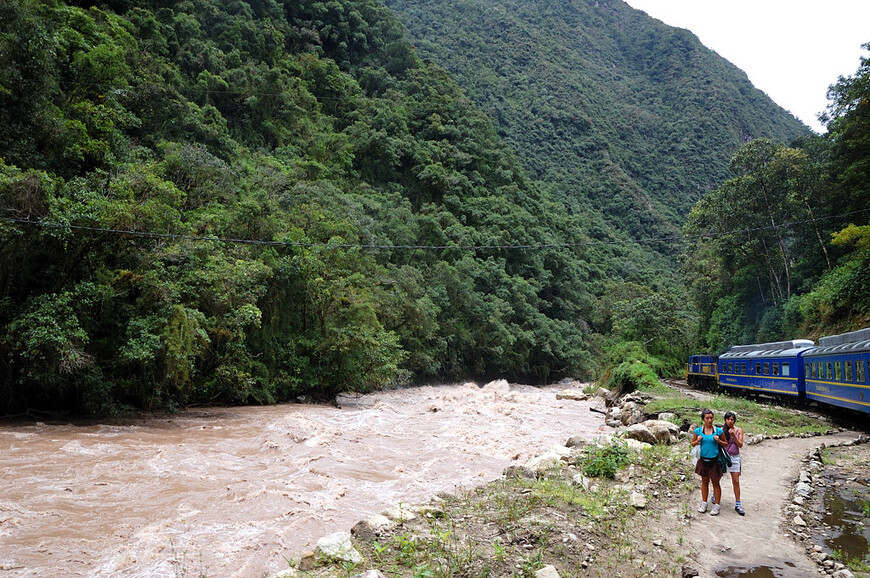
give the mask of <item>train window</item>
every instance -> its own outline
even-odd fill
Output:
[[[827,362],[826,365],[826,379],[830,379],[829,380],[833,378],[832,363],[833,362]]]
[[[783,362],[782,365],[782,369],[781,374],[784,376],[790,376],[790,369],[789,362]]]
[[[729,373],[734,373],[734,365],[733,363],[729,363]]]
[[[850,382],[852,381],[852,362],[847,360],[844,364],[844,377],[845,381]]]
[[[842,362],[838,361],[834,363],[835,375],[835,380],[840,381],[842,380],[842,374],[841,363]]]
[[[746,374],[746,363],[744,362],[741,363],[740,371],[742,374]]]
[[[856,381],[860,382],[864,382],[865,378],[864,360],[858,360],[855,367],[856,371]]]
[[[811,362],[807,365],[809,365],[809,369],[808,373],[811,374],[812,379],[817,377],[816,370],[816,364]]]
[[[777,376],[780,374],[780,364],[775,362],[773,363],[772,364],[772,375]]]
[[[756,362],[755,365],[755,374],[757,375],[761,375],[761,364],[760,362]]]
[[[763,365],[763,374],[766,375],[770,375],[770,363],[768,362],[764,362]]]
[[[822,362],[817,362],[818,374],[818,378],[823,380],[825,376],[824,371],[824,363]]]

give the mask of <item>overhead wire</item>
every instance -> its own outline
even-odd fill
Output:
[[[74,231],[82,231],[138,237],[199,242],[216,242],[228,244],[238,244],[292,247],[312,247],[377,250],[446,250],[450,249],[471,250],[511,250],[522,249],[526,250],[572,248],[591,246],[660,243],[664,242],[677,244],[696,239],[711,239],[777,229],[789,229],[800,225],[834,219],[841,219],[857,214],[870,212],[870,207],[841,214],[795,221],[781,224],[716,232],[707,232],[690,235],[684,235],[616,240],[592,240],[569,243],[505,244],[448,244],[436,245],[412,244],[345,243],[286,241],[191,235],[89,226],[6,217],[0,217],[3,222]]]

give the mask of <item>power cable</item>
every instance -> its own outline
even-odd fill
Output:
[[[591,246],[641,244],[666,242],[676,244],[695,239],[714,239],[732,235],[780,229],[789,229],[800,225],[834,219],[842,219],[853,215],[869,212],[870,208],[845,213],[775,225],[718,232],[708,232],[691,235],[685,235],[624,240],[596,241],[587,241],[572,243],[506,244],[471,245],[419,245],[407,244],[397,245],[385,244],[308,242],[294,241],[277,241],[209,236],[201,236],[96,227],[4,217],[0,217],[0,221],[11,223],[74,231],[84,231],[127,236],[199,242],[217,242],[229,244],[238,244],[292,247],[354,248],[372,250],[445,250],[449,249],[472,250],[527,250],[573,248]]]

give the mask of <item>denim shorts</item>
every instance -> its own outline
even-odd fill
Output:
[[[741,464],[740,455],[730,455],[731,461],[731,466],[727,470],[727,472],[732,473],[741,473]]]

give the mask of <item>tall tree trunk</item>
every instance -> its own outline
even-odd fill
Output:
[[[790,271],[790,267],[787,252],[785,247],[785,243],[779,231],[779,228],[772,212],[766,183],[762,181],[761,185],[761,189],[764,195],[768,217],[772,227],[778,243],[783,263],[785,278],[786,276],[786,300],[790,295],[791,284]]]
[[[756,270],[756,277],[759,288],[759,293],[761,297],[762,303],[765,308],[767,307],[767,302],[764,290],[763,289],[763,284],[760,276]]]
[[[770,251],[763,236],[760,236],[759,239],[762,245],[764,257],[770,274],[773,297],[774,297],[774,304],[783,301],[783,290],[781,281],[776,269],[773,264],[771,258]]]
[[[811,218],[816,236],[821,248],[827,265],[828,271],[832,271],[832,267],[829,254],[821,236],[816,219],[815,219],[813,210],[808,202],[804,199],[804,203],[807,208]]]

